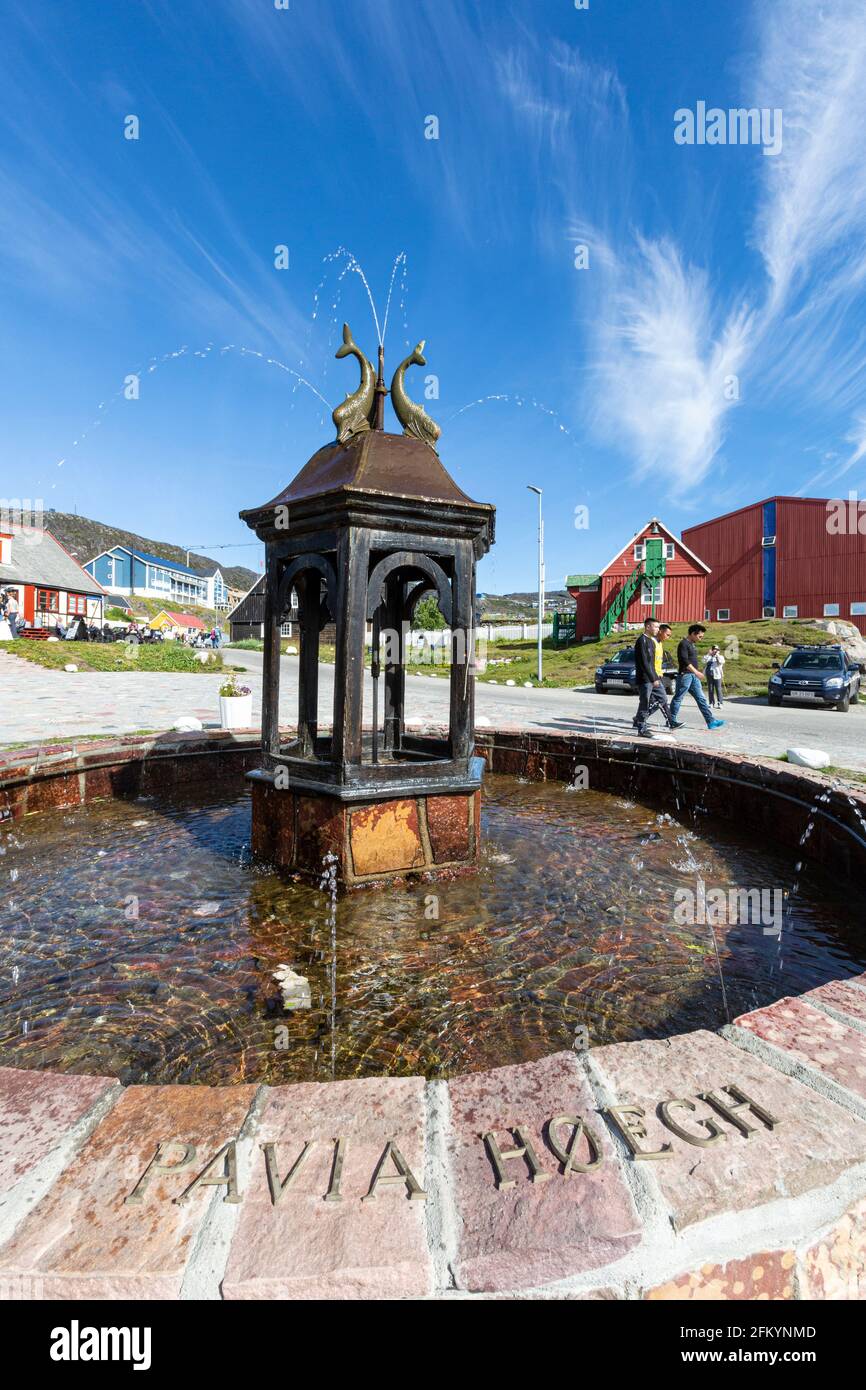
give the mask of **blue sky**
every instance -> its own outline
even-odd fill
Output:
[[[601,565],[654,513],[675,529],[775,492],[841,496],[866,484],[866,380],[864,376],[866,20],[861,0],[591,1],[585,11],[564,0],[293,0],[284,11],[269,0],[139,0],[121,4],[3,4],[0,218],[3,331],[0,335],[0,489],[257,567],[259,554],[236,513],[274,495],[332,433],[330,411],[356,383],[355,364],[333,361],[344,318],[371,356],[377,341],[364,286],[342,247],[364,267],[381,316],[398,255],[385,350],[390,368],[421,337],[441,395],[426,408],[442,425],[441,458],[470,495],[498,506],[498,543],[479,574],[482,590],[530,588],[535,584],[534,483],[545,488],[548,587]],[[677,145],[674,112],[701,102],[723,109],[752,106],[783,111],[782,153],[767,157],[759,145]],[[139,399],[124,398],[124,378],[141,373]],[[284,368],[302,372],[329,403],[325,405]],[[589,507],[589,529],[574,529],[574,507]],[[274,247],[289,247],[289,269],[274,268]],[[123,138],[128,115],[140,119],[139,140]],[[424,138],[428,116],[439,118],[439,140]],[[588,268],[574,266],[578,244],[588,247]]]

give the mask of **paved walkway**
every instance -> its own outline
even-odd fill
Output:
[[[218,722],[218,675],[135,673],[70,673],[48,670],[0,652],[0,746],[101,732],[115,733],[170,729],[180,715],[194,715],[211,726]],[[714,734],[706,729],[694,703],[687,701],[682,710],[688,727],[675,736],[680,743],[717,746],[726,751],[767,756],[782,754],[792,744],[823,748],[838,766],[866,771],[866,704],[855,706],[846,714],[822,709],[786,707],[771,710],[762,700],[729,700],[723,712],[727,727]],[[478,684],[475,711],[478,722],[566,732],[629,733],[636,702],[633,697],[558,689],[531,689]],[[422,722],[444,723],[448,714],[448,681],[438,676],[412,676],[407,679],[407,719]],[[298,658],[282,658],[280,722],[292,724],[296,718]],[[262,658],[259,652],[227,652],[228,659],[247,669],[247,681],[254,691],[254,712],[260,707]],[[333,699],[333,666],[320,667],[320,706],[325,724]],[[369,718],[371,685],[368,678],[365,705]]]

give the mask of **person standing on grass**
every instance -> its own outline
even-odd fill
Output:
[[[722,692],[722,684],[725,659],[717,645],[712,645],[704,663],[704,669],[707,677],[708,693],[708,700],[711,707],[716,706],[720,709],[723,703]]]
[[[685,695],[690,692],[695,700],[704,718],[708,728],[712,730],[722,727],[725,721],[715,719],[701,688],[703,677],[698,667],[698,656],[696,644],[705,633],[706,629],[703,624],[693,624],[689,627],[687,636],[680,641],[677,651],[678,671],[675,694],[671,707],[671,714],[674,722],[678,721],[680,708]]]

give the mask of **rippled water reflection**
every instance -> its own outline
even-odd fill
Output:
[[[335,972],[326,893],[283,880],[249,863],[249,802],[246,795],[105,802],[0,828],[0,1063],[112,1074],[126,1081],[232,1083],[426,1072],[434,1076],[534,1059],[571,1046],[582,1027],[592,1045],[725,1023],[720,963],[730,1015],[866,967],[863,933],[855,926],[853,893],[818,876],[802,878],[780,941],[757,925],[716,927],[718,958],[709,928],[675,922],[675,891],[702,878],[711,886],[790,887],[794,855],[763,852],[725,826],[700,824],[700,836],[640,805],[589,791],[570,794],[562,786],[491,777],[486,780],[480,873],[448,883],[361,891],[338,901]],[[287,1015],[271,973],[284,962],[311,981],[313,1008]]]

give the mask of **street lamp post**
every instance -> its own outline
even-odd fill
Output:
[[[537,679],[540,684],[543,679],[542,631],[543,620],[545,579],[544,572],[544,527],[542,511],[542,489],[532,485],[527,485],[528,489],[537,494],[538,500],[538,620],[537,653]]]

